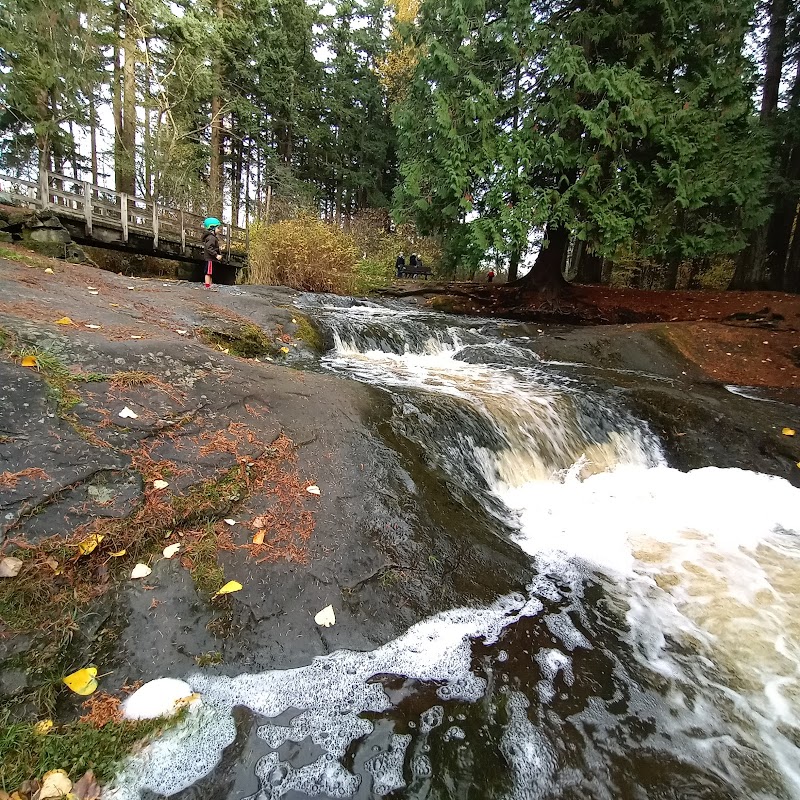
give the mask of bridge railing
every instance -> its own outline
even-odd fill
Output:
[[[14,201],[39,209],[50,209],[73,220],[82,220],[85,224],[87,236],[91,237],[94,226],[109,228],[121,231],[123,242],[128,242],[131,234],[153,239],[153,248],[157,250],[162,239],[180,244],[183,255],[190,246],[201,246],[203,233],[202,224],[204,217],[190,212],[161,205],[154,201],[119,192],[55,172],[43,171],[36,182],[0,174],[0,190]],[[246,253],[249,247],[248,229],[222,223],[221,244],[228,253]]]

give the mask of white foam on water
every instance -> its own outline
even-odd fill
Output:
[[[583,479],[569,474],[560,482],[532,482],[522,486],[496,485],[497,492],[516,513],[519,527],[516,539],[542,570],[563,575],[565,563],[580,564],[603,578],[608,595],[619,597],[626,612],[627,636],[640,667],[667,679],[673,685],[666,697],[674,712],[662,721],[670,732],[693,738],[696,747],[703,748],[702,730],[708,732],[707,745],[721,765],[751,748],[772,765],[793,797],[800,797],[800,591],[800,491],[782,479],[737,469],[706,468],[684,473],[674,469],[624,466]],[[582,633],[572,631],[566,614],[545,621],[566,650],[587,646]],[[543,702],[554,696],[550,680],[538,687]],[[536,656],[546,676],[550,656]],[[730,773],[740,768],[724,765]],[[559,669],[568,666],[559,658]]]
[[[337,761],[351,742],[365,735],[373,726],[358,716],[364,712],[381,713],[392,706],[381,684],[368,682],[378,674],[397,674],[421,681],[442,683],[440,688],[451,687],[453,698],[478,699],[486,683],[470,673],[472,640],[479,639],[491,645],[505,628],[523,617],[538,614],[542,607],[537,598],[509,595],[482,609],[461,608],[447,611],[416,624],[402,636],[369,653],[341,651],[314,660],[310,665],[296,669],[233,677],[216,677],[200,674],[189,677],[191,687],[202,694],[204,708],[196,716],[201,724],[179,727],[167,733],[129,761],[117,779],[112,797],[118,800],[134,800],[144,788],[170,796],[204,777],[219,760],[223,750],[236,736],[231,714],[234,707],[241,704],[266,717],[276,717],[292,707],[301,711],[287,726],[264,725],[261,730],[270,746],[277,747],[284,741],[307,735],[325,751],[314,769],[285,770],[279,774],[270,766],[273,791],[278,797],[302,778],[305,793],[344,796],[359,782]],[[387,787],[390,782],[389,760],[383,759],[380,779]],[[391,753],[405,752],[408,743],[400,737]],[[338,775],[343,780],[332,789]]]

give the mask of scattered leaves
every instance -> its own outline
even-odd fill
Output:
[[[118,414],[119,417],[124,418],[137,419],[139,415],[126,406]]]
[[[329,627],[335,625],[335,613],[332,605],[329,605],[319,612],[314,618],[316,624],[323,627]]]
[[[95,778],[93,771],[90,769],[73,785],[72,792],[76,800],[100,800],[102,794],[102,790]]]
[[[259,545],[263,543],[266,531],[262,529],[257,532],[252,538],[252,542]]]
[[[63,325],[72,325],[74,324],[72,320],[68,316],[64,316],[56,321],[56,324]]]
[[[98,687],[98,683],[96,679],[97,671],[96,667],[86,667],[75,672],[63,678],[63,683],[72,691],[77,694],[84,696],[92,694]]]
[[[23,560],[9,556],[0,560],[0,578],[11,578],[16,577],[19,573],[23,564]]]
[[[239,591],[243,588],[242,584],[234,580],[228,582],[219,590],[213,595],[212,599],[220,595],[223,595]]]
[[[131,573],[131,579],[137,579],[141,578],[146,577],[151,574],[152,571],[150,567],[145,564],[141,563],[137,563],[133,569]]]

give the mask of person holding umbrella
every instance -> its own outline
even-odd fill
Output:
[[[221,222],[217,218],[211,217],[207,217],[203,223],[204,233],[202,239],[204,251],[204,255],[207,263],[204,281],[205,288],[211,288],[212,283],[213,261],[222,261],[222,254],[220,250],[220,244],[217,235],[217,229],[221,226]]]

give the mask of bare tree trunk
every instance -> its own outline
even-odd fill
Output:
[[[127,0],[124,17],[125,21],[125,27],[123,43],[123,85],[121,141],[123,162],[122,167],[122,186],[119,190],[132,195],[135,194],[136,168],[135,152],[136,148],[136,89],[135,76],[136,54],[136,43],[134,10],[132,0]]]
[[[765,63],[766,70],[762,97],[761,118],[765,120],[773,115],[777,107],[779,96],[781,77],[786,48],[786,28],[788,13],[788,0],[772,0],[770,7],[769,35]]]
[[[210,168],[210,187],[209,212],[221,218],[223,210],[223,196],[224,192],[222,171],[223,145],[221,89],[222,76],[221,54],[218,50],[214,57],[214,84],[211,102]],[[222,20],[224,16],[224,0],[216,0],[216,12],[218,20]],[[218,30],[217,37],[221,35]]]
[[[124,163],[124,151],[122,135],[123,127],[122,98],[122,87],[121,44],[122,32],[121,11],[117,5],[117,42],[114,47],[113,89],[112,98],[115,129],[114,144],[114,157],[115,189],[119,192],[124,191],[125,176]]]
[[[95,186],[99,184],[98,154],[97,145],[97,116],[94,97],[92,93],[89,99],[90,135],[92,182]]]
[[[233,224],[238,225],[239,216],[241,201],[241,192],[243,160],[243,143],[242,139],[232,140],[232,148],[231,159],[232,163],[231,186],[232,220]],[[238,128],[237,120],[234,116],[232,119],[232,129],[235,130]]]

